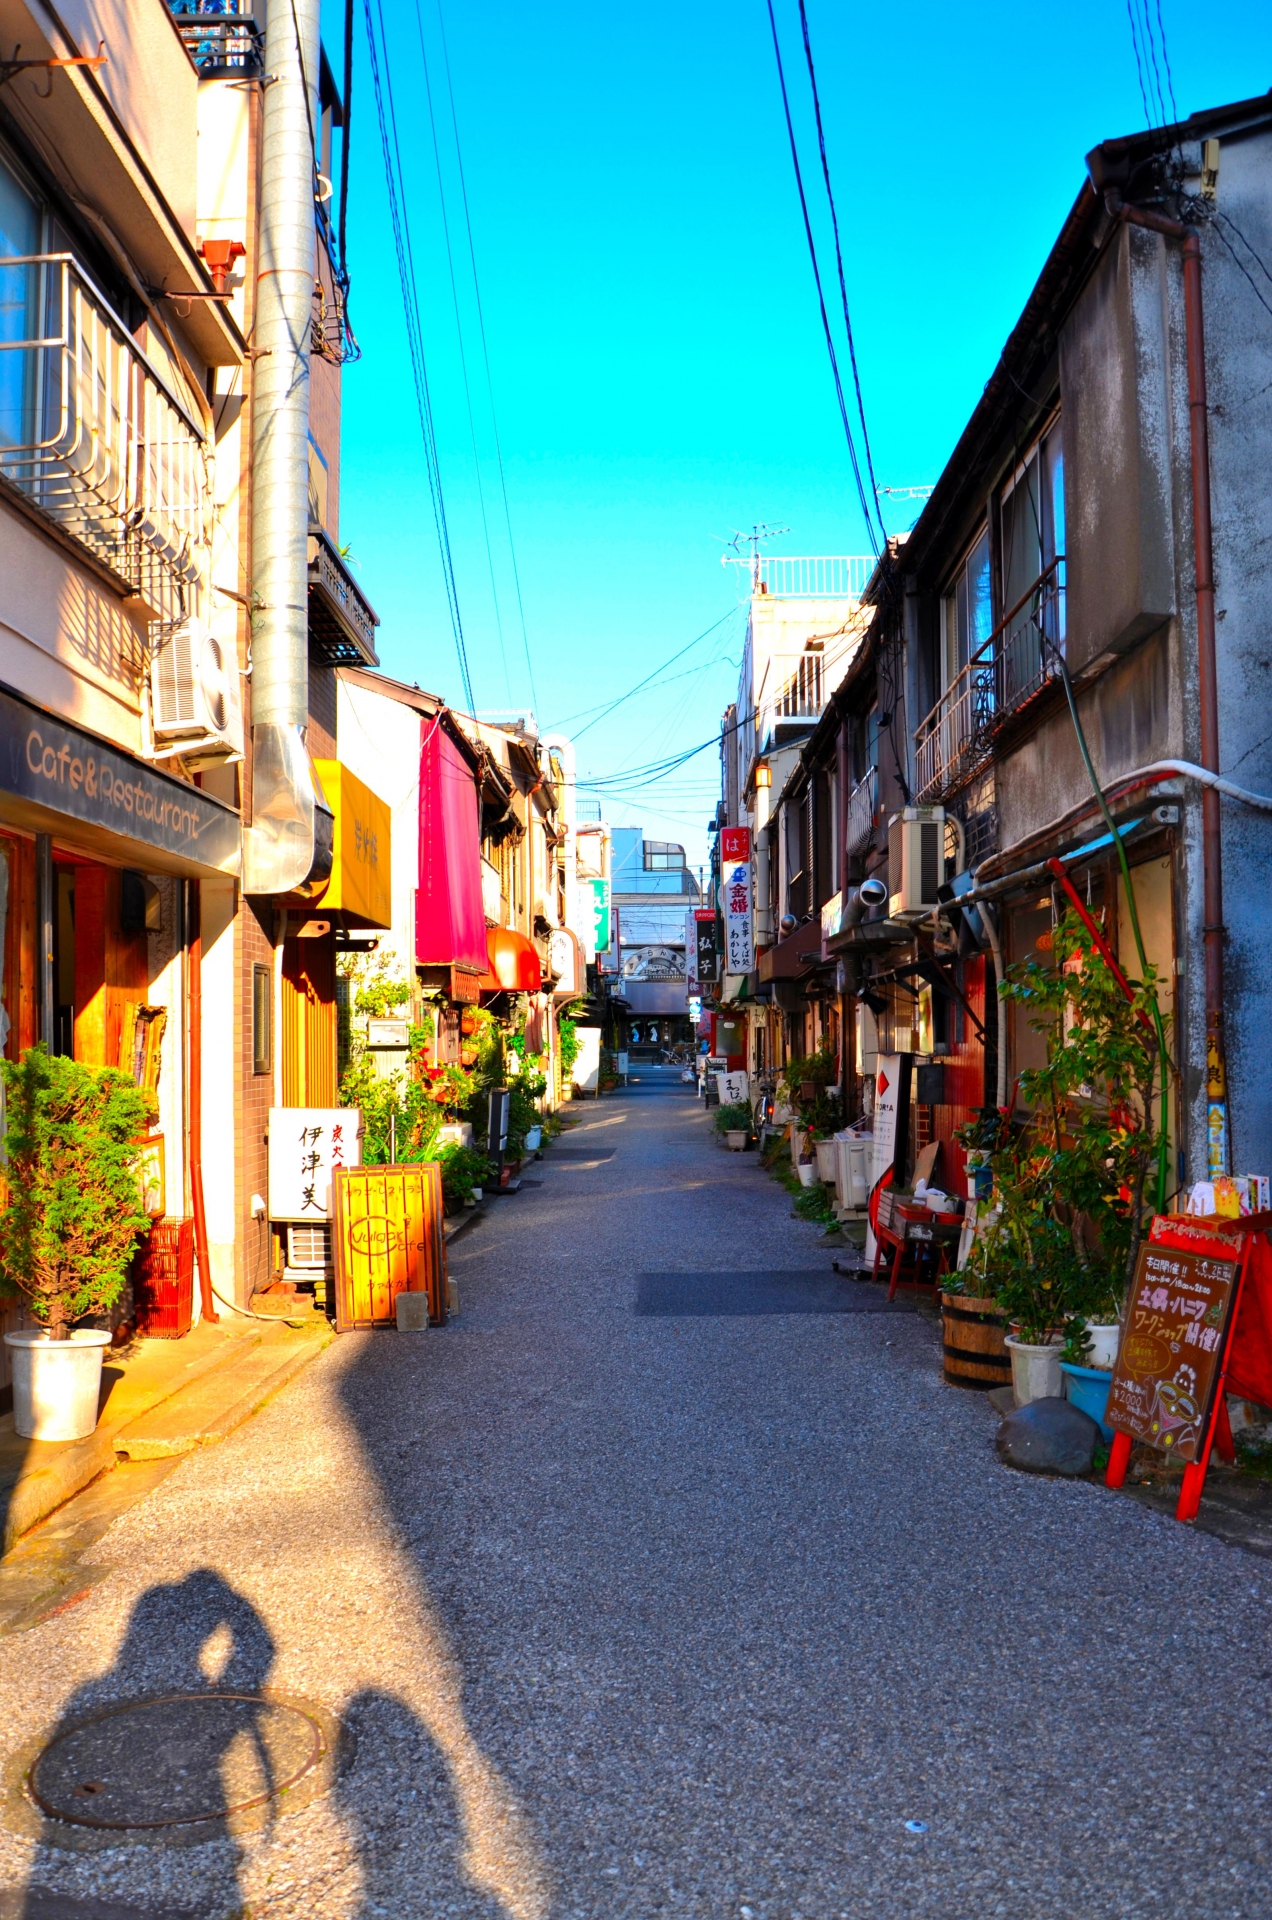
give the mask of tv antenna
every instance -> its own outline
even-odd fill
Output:
[[[732,554],[727,552],[721,556],[721,565],[741,564],[750,566],[753,592],[758,592],[760,581],[760,550],[761,544],[790,531],[789,527],[768,523],[754,523],[750,531],[735,530],[727,543],[733,550]],[[742,551],[744,545],[750,548],[749,556]]]
[[[876,486],[876,496],[913,501],[927,501],[934,490],[932,485],[919,485],[917,486]]]

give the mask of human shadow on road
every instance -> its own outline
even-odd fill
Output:
[[[31,1794],[45,1815],[24,1904],[22,1920],[46,1920],[55,1907],[71,1916],[78,1906],[49,1887],[90,1836],[119,1834],[119,1844],[129,1846],[128,1823],[144,1807],[152,1830],[197,1801],[199,1835],[204,1842],[228,1839],[223,1773],[230,1748],[246,1734],[254,1749],[254,1772],[272,1792],[272,1765],[254,1702],[268,1682],[276,1651],[273,1637],[254,1607],[212,1568],[202,1568],[173,1583],[152,1587],[137,1601],[113,1666],[75,1690],[30,1777]],[[242,1697],[230,1710],[203,1708],[195,1725],[183,1706],[160,1706],[140,1725],[110,1711],[126,1703],[229,1694]],[[149,1848],[136,1846],[136,1894],[145,1896],[156,1864]],[[242,1862],[237,1843],[233,1843],[235,1878]],[[71,1820],[55,1818],[53,1808],[69,1808]]]

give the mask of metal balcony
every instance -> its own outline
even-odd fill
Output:
[[[229,78],[240,80],[259,76],[263,66],[263,34],[253,14],[252,5],[217,4],[215,0],[168,0],[182,39],[202,79]]]
[[[850,855],[858,853],[868,844],[875,827],[878,802],[878,769],[872,766],[848,797],[845,850]]]
[[[134,589],[159,621],[176,622],[189,614],[190,589],[208,574],[214,506],[209,453],[203,434],[124,324],[69,253],[0,257],[0,329],[21,337],[0,340],[0,475],[46,517]]]
[[[915,732],[918,801],[935,802],[954,792],[989,762],[998,735],[1058,677],[1065,630],[1064,559],[1061,555],[1033,585],[971,657]]]
[[[375,642],[375,630],[380,621],[361,592],[339,552],[323,530],[311,528],[308,549],[308,621],[311,656],[322,665],[379,666]]]

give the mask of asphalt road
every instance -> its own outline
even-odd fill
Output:
[[[451,1251],[463,1313],[445,1332],[347,1337],[224,1447],[192,1458],[108,1531],[93,1552],[109,1571],[80,1606],[0,1645],[5,1747],[12,1756],[68,1709],[215,1678],[312,1698],[345,1720],[345,1764],[331,1794],[241,1840],[70,1853],[4,1829],[0,1885],[197,1914],[412,1920],[652,1920],[902,1920],[1266,1920],[1272,1909],[1268,1803],[1272,1710],[1272,1566],[1095,1486],[1029,1478],[998,1465],[986,1401],[941,1384],[936,1330],[918,1315],[636,1315],[638,1273],[823,1269],[830,1256],[751,1157],[722,1153],[688,1090],[649,1072],[628,1092],[582,1108],[582,1126]]]

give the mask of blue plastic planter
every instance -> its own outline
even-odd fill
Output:
[[[1066,1396],[1070,1402],[1099,1423],[1105,1442],[1112,1442],[1115,1432],[1106,1422],[1105,1418],[1112,1377],[1112,1371],[1085,1367],[1061,1361],[1061,1369],[1066,1378]]]

